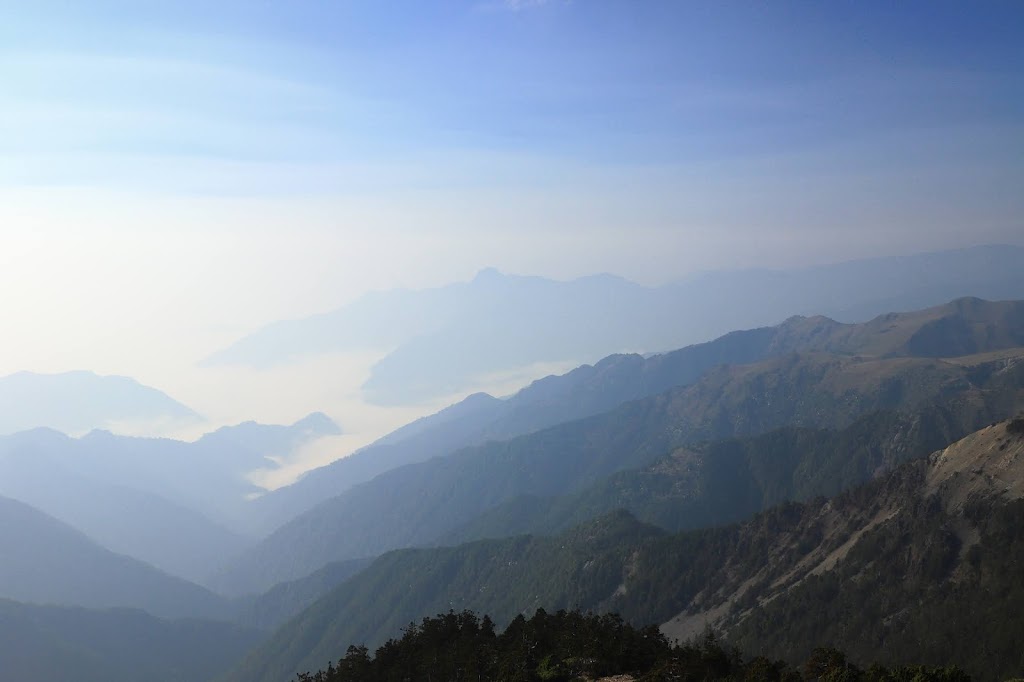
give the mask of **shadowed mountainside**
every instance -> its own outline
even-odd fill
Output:
[[[792,318],[776,326],[732,332],[714,340],[646,358],[636,355],[613,355],[560,376],[551,376],[537,381],[504,401],[479,393],[455,405],[398,430],[350,456],[310,472],[294,484],[269,493],[253,502],[252,513],[267,532],[327,499],[392,468],[451,453],[460,448],[493,440],[505,440],[558,424],[606,412],[623,404],[692,383],[717,365],[752,363],[798,351],[822,351],[845,355],[949,357],[1024,346],[1024,302],[990,302],[977,299],[959,299],[934,308],[906,313],[889,313],[862,324],[842,324],[821,316]]]
[[[938,402],[969,426],[1007,417],[1020,407],[1023,364],[1010,359],[973,358],[950,361],[926,358],[877,359],[811,353],[790,355],[756,364],[715,369],[695,384],[627,404],[607,413],[505,441],[464,449],[452,455],[396,469],[351,489],[294,519],[242,556],[210,583],[222,590],[258,591],[280,581],[302,576],[331,561],[372,555],[399,547],[432,544],[497,505],[522,495],[553,496],[576,492],[617,471],[645,466],[682,445],[701,441],[762,433],[787,425],[822,428],[842,428],[874,410],[914,410]]]
[[[475,542],[460,547],[395,551],[380,557],[370,568],[332,591],[255,650],[227,679],[260,682],[281,679],[297,670],[315,668],[353,643],[380,644],[406,622],[451,608],[491,612],[499,626],[536,607],[615,611],[637,625],[660,621],[669,636],[688,637],[711,623],[746,651],[798,661],[807,658],[811,645],[844,646],[854,660],[897,664],[923,660],[936,664],[957,664],[983,679],[1002,679],[1019,671],[1020,608],[1024,608],[1024,594],[1013,568],[1024,556],[1024,529],[1019,522],[1024,496],[1024,419],[990,426],[929,457],[917,459],[872,482],[831,499],[781,505],[738,525],[668,535],[620,510],[551,538],[526,536]],[[983,651],[971,643],[979,627],[990,632],[999,627]]]

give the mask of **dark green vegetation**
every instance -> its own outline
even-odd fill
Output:
[[[266,631],[271,631],[298,614],[333,589],[364,569],[372,563],[372,559],[357,559],[332,563],[302,579],[278,584],[263,594],[246,596],[235,600],[233,607],[234,621],[246,626]]]
[[[449,609],[472,609],[489,613],[502,628],[518,614],[540,608],[588,608],[612,593],[621,580],[622,566],[645,539],[664,535],[663,531],[639,523],[628,514],[620,513],[599,519],[556,538],[522,537],[473,543],[450,549],[403,550],[383,555],[366,570],[335,589],[282,628],[238,667],[229,679],[248,682],[280,680],[297,671],[316,668],[351,643],[378,647],[410,621]]]
[[[11,681],[38,680],[46,682],[200,682],[211,679],[229,667],[250,647],[259,640],[259,633],[228,624],[193,620],[163,621],[137,610],[94,611],[80,608],[35,606],[0,600],[0,678]]]
[[[371,658],[366,647],[351,646],[343,658],[316,673],[298,673],[295,682],[387,682],[403,680],[487,680],[493,682],[529,682],[610,679],[649,682],[676,680],[756,680],[760,682],[800,682],[805,679],[854,682],[968,682],[971,678],[956,667],[897,666],[891,670],[876,664],[864,672],[846,660],[844,653],[833,649],[816,649],[799,668],[762,657],[744,661],[737,651],[709,634],[694,642],[672,646],[656,628],[635,629],[615,614],[598,615],[561,611],[550,615],[540,608],[529,620],[520,615],[498,635],[491,620],[468,611],[443,614],[408,625],[400,638],[387,641]]]
[[[22,503],[0,497],[0,547],[6,548],[0,566],[0,597],[29,602],[74,605],[96,608],[123,607],[140,608],[160,617],[227,617],[228,601],[199,586],[168,575],[135,559],[110,552],[74,529]]]
[[[940,410],[957,423],[947,433],[953,438],[994,420],[1007,418],[1024,404],[1024,366],[986,356],[951,361],[927,358],[873,358],[802,352],[746,366],[727,366],[712,370],[694,384],[626,404],[609,412],[504,441],[461,450],[451,455],[389,471],[322,504],[284,526],[232,564],[214,585],[249,593],[309,573],[329,561],[373,555],[399,547],[434,544],[498,505],[523,495],[546,497],[576,493],[619,471],[647,466],[680,446],[701,441],[762,433],[785,426],[842,429],[866,414],[880,410]],[[709,523],[730,520],[707,515]]]
[[[405,550],[387,554],[282,628],[267,644],[257,649],[229,679],[270,682],[299,670],[314,669],[352,643],[380,644],[405,622],[450,608],[490,613],[500,627],[538,606],[619,612],[631,624],[662,623],[666,635],[686,639],[713,625],[745,651],[795,661],[808,657],[814,644],[846,649],[854,662],[958,664],[986,680],[1022,672],[1018,613],[1024,610],[1024,594],[1019,585],[1020,547],[1024,541],[1024,442],[1007,422],[981,430],[936,455],[907,463],[888,475],[832,499],[779,505],[743,524],[669,535],[620,511],[552,538],[526,537],[476,542],[452,548]],[[985,638],[985,647],[977,647],[968,634],[991,631],[995,621],[1001,631]],[[984,605],[972,617],[969,604]]]
[[[879,411],[861,418],[846,428],[836,430],[787,427],[758,436],[708,442],[681,449],[647,467],[616,473],[577,493],[552,498],[518,497],[489,511],[444,538],[446,544],[529,533],[552,534],[615,509],[626,509],[643,521],[671,531],[687,530],[735,522],[788,500],[806,501],[819,496],[831,497],[905,461],[930,454],[1007,412],[1001,405],[978,405],[973,412],[956,403],[949,405],[934,404],[914,412]]]

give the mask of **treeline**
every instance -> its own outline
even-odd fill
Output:
[[[760,657],[745,661],[737,650],[708,633],[696,641],[672,646],[655,626],[635,628],[615,614],[594,615],[562,610],[551,615],[540,608],[530,620],[520,615],[499,635],[490,617],[479,618],[473,611],[451,612],[408,625],[400,639],[391,639],[371,657],[366,646],[350,646],[344,658],[315,673],[300,673],[294,682],[566,682],[598,679],[616,675],[629,675],[639,682],[706,680],[757,682],[802,682],[809,679],[824,682],[970,682],[971,678],[960,669],[917,666],[886,668],[877,664],[863,671],[849,662],[841,651],[818,648],[802,666],[795,668],[783,662]]]

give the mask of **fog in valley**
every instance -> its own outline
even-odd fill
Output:
[[[1015,3],[648,3],[582,0],[483,0],[450,3],[45,1],[6,7],[0,22],[0,679],[294,681],[422,679],[421,658],[443,679],[899,679],[901,666],[924,665],[923,679],[1007,679],[1024,674],[1013,644],[1024,599],[1011,574],[1024,553],[1024,10]],[[713,667],[718,653],[736,647],[729,670]],[[896,677],[864,677],[873,662]]]

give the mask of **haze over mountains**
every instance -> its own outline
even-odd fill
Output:
[[[0,597],[39,604],[69,605],[99,608],[124,607],[142,609],[160,617],[223,617],[227,612],[227,601],[202,588],[161,572],[136,559],[114,553],[100,546],[75,529],[20,502],[0,497],[2,545],[8,549],[0,566]]]
[[[4,3],[0,35],[0,547],[0,682],[1024,682],[1024,49],[1024,2],[577,2],[569,0],[39,1]]]
[[[911,312],[891,312],[850,324],[821,315],[795,316],[774,325],[731,332],[713,340],[653,355],[615,354],[558,376],[548,376],[503,399],[479,393],[401,428],[279,490],[264,492],[247,477],[256,469],[275,466],[308,445],[342,431],[330,417],[316,412],[288,426],[248,422],[218,429],[192,442],[91,432],[79,438],[40,428],[0,437],[0,508],[5,547],[16,548],[0,576],[0,598],[17,600],[6,613],[23,630],[27,654],[0,651],[22,670],[50,651],[58,668],[124,677],[117,646],[28,623],[91,623],[118,638],[132,622],[168,647],[152,654],[164,669],[193,631],[207,632],[206,662],[188,670],[204,679],[233,668],[226,680],[277,680],[325,664],[352,644],[379,645],[409,621],[454,607],[486,611],[501,625],[537,607],[615,610],[637,625],[658,622],[671,636],[686,637],[710,623],[745,648],[797,661],[817,635],[868,659],[868,623],[850,620],[837,631],[803,614],[802,605],[838,570],[867,575],[890,601],[869,606],[881,618],[900,618],[914,599],[927,599],[937,613],[965,600],[985,602],[986,565],[1003,575],[1016,549],[1001,550],[992,533],[1005,533],[1015,494],[1018,416],[1024,411],[1024,301],[963,298]],[[940,540],[945,553],[900,566],[919,586],[894,587],[858,555],[857,544],[875,532],[926,558]],[[955,659],[932,645],[918,645],[892,631],[879,659],[898,664],[903,653],[969,664],[980,674],[1011,669],[1003,646],[988,663],[954,646]],[[927,456],[965,438],[927,486],[949,492],[950,508],[915,483]],[[801,636],[783,640],[765,633],[764,622],[787,621]],[[921,500],[878,520],[899,496]],[[943,587],[953,573],[968,581],[960,594]],[[764,567],[758,548],[786,547]],[[911,614],[907,627],[925,628],[924,616]],[[110,608],[142,609],[146,614],[101,613]],[[864,600],[864,594],[840,592],[839,599]],[[895,566],[903,555],[882,553]]]
[[[0,493],[22,501],[74,526],[110,549],[142,559],[174,575],[200,581],[231,556],[251,544],[254,527],[247,512],[247,497],[262,491],[245,477],[259,467],[272,466],[268,456],[284,457],[305,444],[340,431],[337,425],[323,415],[314,414],[289,426],[249,423],[219,429],[191,443],[173,440],[117,436],[100,430],[76,439],[50,430],[38,429],[0,438]]]
[[[559,415],[559,405],[572,406],[566,422],[509,440],[468,447],[449,456],[397,468],[326,501],[288,523],[241,557],[213,583],[226,590],[263,590],[278,581],[297,578],[328,561],[366,556],[409,544],[433,542],[492,506],[520,495],[551,495],[569,492],[618,470],[646,464],[677,446],[702,440],[760,433],[786,425],[840,427],[871,411],[883,409],[955,409],[963,424],[958,436],[991,420],[1011,416],[1018,394],[1003,384],[1002,359],[975,355],[952,361],[933,358],[1007,350],[1013,355],[1024,342],[1024,306],[1018,302],[989,303],[976,299],[963,299],[917,313],[886,315],[861,325],[845,325],[823,318],[796,318],[776,327],[731,334],[710,343],[651,358],[613,358],[608,363],[619,370],[568,374],[561,381],[569,389],[543,406],[546,416]],[[574,421],[583,395],[593,398],[595,387],[607,391],[606,404],[620,406],[605,413]],[[306,477],[330,476],[332,481],[349,468],[345,459]],[[491,414],[471,409],[464,418],[476,430]],[[679,387],[657,392],[664,385],[644,381],[648,370]],[[726,357],[742,363],[767,358],[751,365],[714,367]],[[457,421],[445,420],[443,434],[448,437]],[[530,388],[520,395],[552,395]]]
[[[92,430],[119,426],[142,430],[168,429],[202,422],[203,418],[191,409],[153,388],[140,384],[131,378],[118,376],[101,376],[88,371],[78,371],[55,374],[43,374],[23,371],[0,378],[0,435],[42,427],[50,428],[69,434],[81,434]]]
[[[207,365],[234,364],[270,367],[314,355],[339,351],[386,350],[362,388],[367,401],[386,405],[414,403],[450,394],[486,381],[488,376],[542,362],[590,363],[612,353],[662,351],[706,340],[733,330],[773,324],[793,315],[825,314],[841,321],[862,321],[881,313],[933,306],[966,294],[994,300],[1024,297],[1018,272],[1024,248],[1011,246],[985,246],[959,250],[856,261],[796,270],[720,272],[650,289],[607,274],[564,282],[505,274],[492,269],[483,270],[472,281],[418,291],[373,292],[340,309],[304,319],[274,323],[209,356]]]

